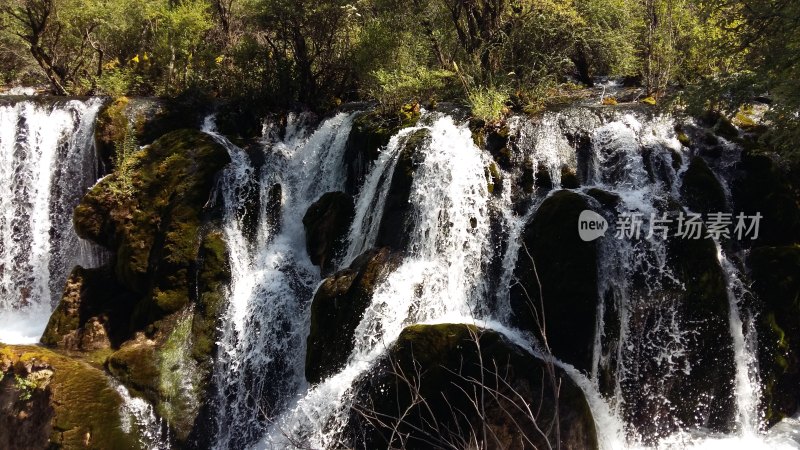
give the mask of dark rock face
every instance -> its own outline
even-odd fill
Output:
[[[693,157],[690,162],[687,170],[684,174],[680,191],[686,205],[691,211],[703,214],[717,212],[724,212],[726,209],[726,198],[725,193],[719,181],[703,159],[699,157]]]
[[[759,237],[752,245],[779,246],[800,242],[800,196],[797,191],[797,183],[793,187],[790,178],[766,155],[752,155],[745,153],[736,168],[740,171],[732,184],[734,207],[737,214],[741,212],[749,216],[759,213],[763,216],[760,223]]]
[[[414,207],[409,201],[414,174],[422,162],[424,156],[420,151],[430,138],[430,131],[426,129],[417,131],[406,137],[392,176],[377,238],[376,245],[389,247],[395,250],[404,251],[410,234],[412,224],[409,219]]]
[[[375,290],[384,277],[400,264],[401,258],[386,247],[369,251],[356,258],[349,268],[338,272],[323,281],[315,294],[311,308],[311,327],[307,343],[306,366],[306,379],[312,383],[317,383],[344,366],[352,350],[355,331],[372,299]]]
[[[331,192],[325,194],[309,207],[303,218],[303,223],[306,233],[306,248],[312,263],[320,267],[323,274],[330,272],[333,267],[335,258],[339,255],[345,243],[349,229],[355,214],[355,205],[351,196],[342,192]]]
[[[403,127],[413,126],[420,114],[419,105],[406,105],[396,114],[381,114],[375,111],[365,113],[356,118],[353,123],[344,154],[345,165],[347,169],[346,192],[352,195],[357,193],[365,178],[371,164],[378,158],[380,149],[388,144],[392,136]]]
[[[759,366],[763,387],[763,402],[767,423],[771,425],[794,413],[800,405],[800,245],[784,247],[761,247],[752,250],[747,261],[753,283],[752,288],[761,303],[761,313],[758,317],[757,330],[759,341]]]
[[[91,351],[117,346],[128,338],[129,320],[137,298],[116,283],[110,270],[106,268],[86,269],[78,266],[72,272],[67,280],[61,302],[51,316],[41,340],[43,344],[68,350]]]
[[[539,336],[539,328],[534,310],[541,314],[539,305],[543,302],[548,341],[553,354],[560,359],[573,365],[580,370],[589,372],[591,368],[597,308],[597,252],[595,242],[583,242],[578,235],[578,218],[582,210],[591,209],[585,197],[569,191],[558,191],[545,200],[526,227],[522,236],[524,246],[520,249],[514,274],[519,283],[514,285],[510,292],[515,325]]]
[[[673,272],[680,284],[664,286],[663,298],[671,303],[670,310],[675,312],[674,318],[681,330],[694,330],[683,338],[684,355],[680,358],[690,363],[691,369],[688,373],[678,374],[663,386],[663,394],[671,406],[652,405],[660,410],[654,411],[631,404],[630,411],[633,421],[641,430],[651,431],[655,434],[671,430],[653,429],[652,413],[671,418],[676,426],[707,427],[714,430],[728,431],[735,414],[734,381],[735,375],[734,354],[729,322],[729,301],[727,295],[726,279],[718,261],[716,247],[711,239],[680,239],[674,238],[667,243],[668,260]],[[649,364],[642,368],[642,376],[654,383],[664,376],[664,369],[659,367],[653,354]],[[645,332],[660,318],[652,314],[640,315],[637,327]]]
[[[78,449],[139,448],[138,437],[135,432],[126,432],[121,421],[121,398],[110,384],[106,374],[84,361],[64,356],[42,348],[27,346],[0,346],[0,447],[8,450],[53,449]]]
[[[562,370],[553,368],[549,371],[547,365],[497,333],[462,324],[443,324],[439,325],[416,325],[406,328],[384,358],[355,387],[356,404],[343,437],[349,448],[467,448],[471,438],[487,449],[511,449],[548,448],[547,441],[555,446],[554,419],[558,416],[561,448],[590,449],[598,447],[594,421],[583,393]],[[560,386],[557,401],[554,395],[554,384]],[[534,414],[527,414],[527,406]],[[396,425],[398,433],[391,433]]]

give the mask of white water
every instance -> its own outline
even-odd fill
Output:
[[[38,341],[53,308],[59,300],[68,273],[77,264],[93,268],[100,262],[97,248],[79,239],[72,228],[72,211],[86,190],[96,181],[98,174],[98,160],[94,148],[93,133],[95,117],[101,105],[99,99],[48,104],[26,101],[0,105],[0,343],[33,343]]]
[[[138,435],[140,444],[143,450],[164,450],[169,448],[169,438],[166,427],[164,426],[163,421],[156,416],[153,406],[144,399],[137,397],[133,397],[125,386],[110,377],[110,381],[122,400],[122,408],[120,411],[122,428],[125,433],[130,433],[134,430]]]
[[[475,147],[468,130],[444,115],[426,114],[417,126],[400,131],[378,155],[356,199],[356,216],[349,233],[349,248],[339,263],[340,268],[374,245],[397,158],[408,134],[427,127],[433,138],[422,148],[423,161],[414,178],[411,196],[414,226],[404,261],[379,286],[355,334],[354,348],[344,369],[312,387],[303,380],[304,340],[308,332],[308,303],[319,280],[318,269],[309,264],[305,251],[301,218],[310,204],[324,192],[342,189],[342,156],[352,116],[339,114],[308,135],[299,117],[290,119],[285,137],[265,139],[266,162],[257,170],[244,151],[225,141],[233,160],[221,183],[234,276],[217,375],[219,391],[218,448],[241,447],[261,436],[254,448],[283,448],[299,445],[315,448],[335,448],[349,412],[349,389],[384,353],[406,326],[416,323],[469,322],[497,330],[527,349],[535,347],[530,338],[508,327],[508,295],[502,289],[512,283],[521,232],[544,198],[534,193],[523,213],[515,211],[508,183],[515,175],[503,172],[506,189],[498,196],[489,196],[485,170],[491,159]],[[719,263],[725,272],[731,309],[729,320],[735,367],[736,432],[723,436],[700,429],[687,429],[661,436],[654,445],[646,446],[624,418],[624,408],[631,395],[646,395],[646,401],[658,403],[668,380],[689,373],[697,362],[687,359],[687,344],[694,332],[676,314],[666,293],[683,289],[671,269],[665,244],[657,240],[625,241],[611,238],[600,245],[600,289],[614,292],[620,344],[604,354],[601,328],[596,341],[594,370],[589,375],[558,362],[584,392],[592,408],[602,449],[687,448],[798,448],[798,421],[790,419],[764,433],[757,411],[759,384],[755,363],[754,331],[739,309],[744,289],[734,263],[720,252]],[[594,143],[581,193],[594,186],[616,193],[621,199],[618,211],[643,213],[642,235],[650,229],[649,217],[669,197],[679,198],[679,182],[689,156],[676,138],[671,117],[646,118],[631,114],[585,115],[568,112],[547,114],[539,123],[514,118],[511,134],[522,157],[545,169],[558,190],[562,166],[575,170],[581,162],[566,134],[583,127]],[[499,278],[500,293],[489,292],[486,264],[495,254],[490,221],[497,220],[508,242],[502,249]],[[257,234],[252,242],[243,228],[243,206],[253,188],[261,197]],[[277,226],[266,221],[267,190],[277,182],[283,187],[282,210]],[[600,394],[599,366],[613,360],[618,364],[611,394]],[[664,378],[637,385],[636,366],[647,361],[658,363]],[[630,326],[631,315],[644,313],[656,318],[656,325],[646,330]],[[653,422],[670,429],[670,417],[651,417]],[[681,154],[683,165],[672,168],[672,153]],[[602,319],[606,304],[598,302],[598,315]],[[492,308],[488,303],[493,295],[500,301]],[[656,174],[655,181],[650,178],[648,163]]]
[[[305,116],[290,116],[283,139],[267,134],[263,147],[265,163],[258,173],[241,149],[227,145],[233,161],[223,174],[222,189],[225,205],[225,234],[230,252],[233,278],[215,377],[219,389],[217,423],[219,432],[216,447],[242,446],[258,437],[276,411],[283,409],[290,398],[305,385],[303,368],[307,327],[307,307],[314,288],[320,281],[319,269],[312,265],[306,253],[302,218],[309,206],[324,193],[344,189],[343,153],[354,115],[342,113],[323,122],[314,133],[306,135]],[[241,223],[248,189],[258,189],[261,205],[255,242],[251,242]],[[266,217],[267,192],[275,183],[283,186],[279,224],[273,230]]]
[[[356,378],[370,368],[376,360],[408,324],[433,321],[460,320],[464,317],[475,317],[479,299],[484,298],[482,268],[490,250],[485,246],[489,239],[488,195],[484,173],[485,156],[473,145],[469,129],[455,124],[450,117],[437,117],[429,127],[431,138],[421,149],[422,162],[415,174],[409,201],[415,207],[414,224],[406,259],[378,288],[355,333],[355,346],[344,369],[301,395],[288,412],[278,418],[257,448],[283,448],[291,442],[304,442],[314,448],[324,448],[335,445],[337,435],[345,425],[350,399],[346,393]],[[375,195],[375,190],[364,190],[364,195]]]

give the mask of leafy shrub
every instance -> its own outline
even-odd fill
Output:
[[[508,111],[507,104],[509,101],[509,96],[507,92],[501,89],[488,87],[484,88],[479,88],[472,91],[468,94],[468,101],[472,111],[472,115],[487,122],[495,122],[500,120]]]

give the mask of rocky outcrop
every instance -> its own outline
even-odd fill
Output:
[[[409,220],[414,207],[409,201],[415,172],[422,162],[424,156],[421,151],[430,139],[430,131],[426,129],[421,129],[408,135],[403,143],[390,183],[389,189],[385,203],[378,234],[376,245],[389,247],[395,250],[405,251],[413,224]]]
[[[355,213],[355,205],[351,196],[342,192],[330,192],[323,195],[309,207],[303,218],[303,223],[306,233],[306,248],[312,263],[320,267],[323,274],[330,272],[333,268],[335,259],[340,254],[346,241],[347,235]]]
[[[317,383],[344,366],[353,348],[355,331],[372,299],[375,290],[384,277],[399,265],[401,258],[386,247],[369,251],[356,258],[349,268],[338,272],[323,281],[315,294],[311,308],[311,320],[310,333],[307,339],[306,366],[305,371],[307,380],[312,383]]]
[[[761,247],[752,250],[747,261],[752,281],[752,289],[756,294],[761,303],[761,313],[757,319],[759,368],[763,387],[763,404],[766,421],[771,425],[790,415],[794,414],[800,404],[800,245],[782,247]]]
[[[514,275],[518,283],[512,284],[511,299],[515,325],[538,336],[540,328],[537,316],[541,318],[540,304],[544,307],[543,315],[546,321],[547,339],[553,354],[560,359],[588,373],[591,369],[598,293],[597,286],[597,251],[595,242],[585,242],[578,236],[578,217],[583,210],[590,209],[588,200],[580,194],[568,191],[558,191],[546,199],[526,226],[522,235],[523,245],[519,252]]]
[[[207,446],[207,401],[220,317],[224,309],[225,290],[231,276],[225,241],[213,219],[220,216],[206,209],[218,173],[229,160],[227,151],[206,134],[190,130],[180,130],[165,135],[147,147],[129,154],[113,173],[96,184],[76,208],[74,217],[75,227],[79,234],[110,249],[113,253],[111,267],[89,271],[76,269],[45,336],[47,343],[67,347],[75,335],[82,339],[99,322],[107,332],[113,353],[106,359],[106,368],[137,396],[147,399],[167,425],[177,445]],[[85,350],[86,345],[78,343],[76,349]]]
[[[544,363],[496,332],[462,324],[443,324],[439,325],[414,325],[405,329],[383,358],[354,387],[355,406],[343,438],[349,448],[467,448],[469,442],[490,449],[519,449],[556,447],[555,421],[557,417],[561,448],[589,449],[598,448],[595,424],[584,394],[563,371]]]
[[[189,304],[191,267],[196,259],[201,236],[200,228],[204,206],[208,200],[216,174],[229,160],[226,150],[210,137],[200,132],[182,130],[167,134],[151,145],[133,154],[125,165],[96,184],[75,209],[74,220],[76,230],[80,236],[98,243],[114,252],[114,278],[127,289],[143,297],[137,304],[132,320],[135,327],[140,328],[182,308]]]
[[[22,346],[0,346],[0,448],[11,450],[52,449],[107,449],[111,448],[132,449],[140,447],[135,430],[123,422],[122,400],[103,371],[83,361],[65,356],[42,348]]]

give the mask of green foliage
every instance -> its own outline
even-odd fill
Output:
[[[20,400],[27,401],[31,399],[34,391],[37,387],[37,383],[33,380],[31,380],[25,377],[21,377],[15,374],[14,377],[14,381],[15,387],[18,391]]]
[[[504,115],[508,112],[507,104],[509,100],[509,96],[504,90],[495,88],[481,88],[473,91],[468,94],[468,100],[474,117],[478,118],[487,122],[496,122],[502,119]]]
[[[446,91],[447,87],[453,84],[455,73],[445,70],[433,70],[423,67],[417,67],[410,71],[401,69],[391,70],[380,69],[372,73],[372,79],[366,89],[367,95],[376,100],[387,110],[396,110],[403,104],[435,101],[436,97]]]

